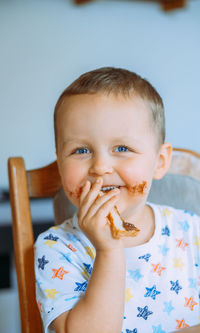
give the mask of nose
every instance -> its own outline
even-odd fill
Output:
[[[108,158],[101,156],[96,156],[91,160],[91,164],[89,170],[89,175],[93,176],[94,177],[102,176],[106,174],[110,174],[113,172],[113,168],[111,164],[111,162]]]

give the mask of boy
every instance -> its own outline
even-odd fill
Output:
[[[46,332],[73,333],[129,333],[170,332],[198,324],[200,312],[199,287],[198,280],[200,276],[199,265],[195,265],[199,257],[200,217],[173,208],[154,205],[146,202],[152,180],[162,178],[169,168],[172,151],[171,143],[165,143],[164,109],[161,97],[149,83],[134,73],[122,69],[110,68],[101,68],[83,75],[69,86],[60,97],[56,105],[54,117],[57,159],[63,187],[68,198],[78,209],[78,214],[72,218],[40,235],[36,243],[35,267],[37,299]],[[123,220],[134,225],[140,230],[136,237],[127,237],[113,238],[107,216],[115,205]],[[141,186],[142,191],[133,191]]]

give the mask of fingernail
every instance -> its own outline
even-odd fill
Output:
[[[100,183],[101,182],[101,178],[97,178],[96,183]]]

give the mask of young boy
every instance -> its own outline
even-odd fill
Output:
[[[200,269],[199,263],[200,218],[196,215],[169,207],[159,206],[146,202],[153,178],[158,179],[162,178],[169,168],[172,151],[171,143],[165,143],[164,109],[161,97],[149,83],[136,74],[123,69],[109,68],[101,68],[83,75],[69,86],[60,97],[55,108],[55,131],[57,160],[63,187],[68,198],[78,209],[78,213],[72,218],[40,235],[36,243],[35,265],[37,301],[41,312],[45,332],[74,333],[165,333],[192,326],[198,325],[200,318]],[[134,237],[113,238],[107,216],[115,205],[124,221],[134,225],[141,231]],[[196,327],[185,331],[199,332],[200,328]]]

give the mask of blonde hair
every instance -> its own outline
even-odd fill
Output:
[[[82,75],[66,88],[60,96],[56,104],[54,112],[54,122],[55,142],[57,148],[57,113],[65,98],[70,96],[82,94],[95,94],[100,93],[120,95],[131,98],[132,96],[136,96],[142,99],[149,107],[152,124],[158,138],[158,146],[165,142],[165,122],[164,107],[162,99],[153,86],[145,79],[135,73],[125,69],[110,67],[104,67],[87,72]]]

